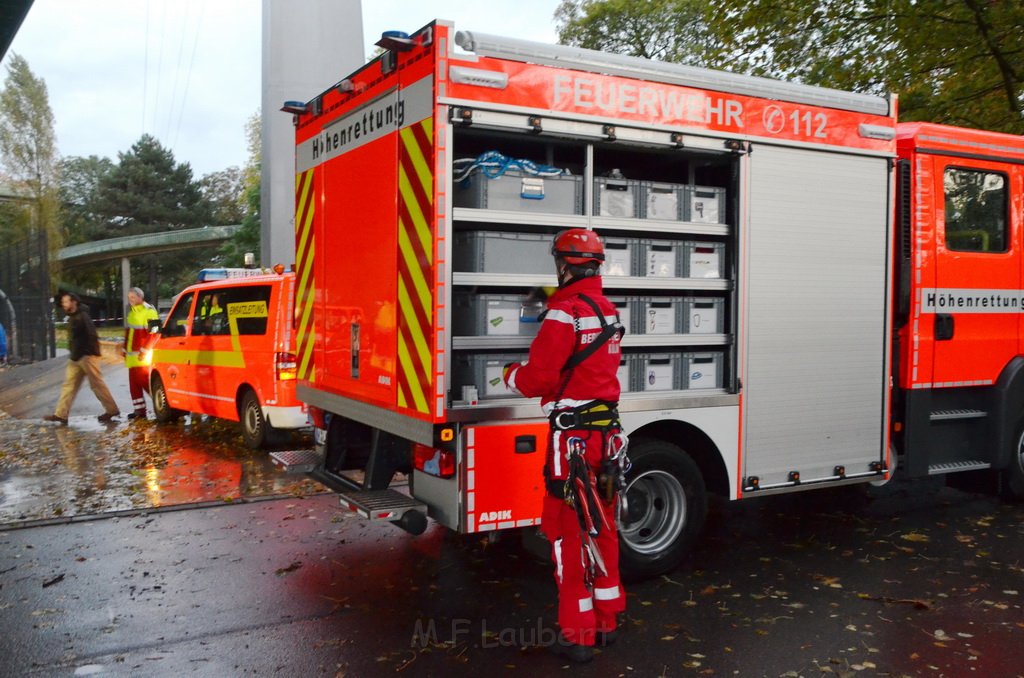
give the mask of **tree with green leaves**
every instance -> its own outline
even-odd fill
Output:
[[[98,213],[103,216],[106,231],[101,237],[113,237],[194,228],[209,225],[212,211],[208,202],[203,197],[199,183],[193,179],[191,167],[188,163],[177,163],[171,151],[165,148],[152,135],[144,134],[129,150],[118,154],[119,160],[116,166],[101,178],[97,187],[96,206]]]
[[[898,93],[901,120],[924,120],[1020,134],[1024,132],[1024,3],[1017,0],[816,0],[730,0],[701,8],[681,0],[658,0],[642,3],[625,0],[563,0],[555,14],[562,43],[682,63],[706,66],[851,91],[879,94]]]
[[[98,239],[106,227],[97,205],[99,183],[114,170],[115,164],[108,158],[103,158],[93,155],[86,157],[72,156],[60,160],[59,196],[62,209],[62,223],[65,243],[71,245]]]
[[[0,218],[0,232],[8,241],[23,237],[31,227],[45,230],[51,248],[58,248],[61,243],[58,221],[58,157],[54,128],[54,117],[49,104],[47,87],[44,80],[35,76],[24,58],[12,52],[7,65],[7,73],[0,96],[0,165],[4,169],[3,192],[14,201],[7,204]]]
[[[244,192],[243,173],[236,165],[222,170],[204,175],[199,183],[201,192],[204,198],[211,205],[211,225],[231,225],[240,224],[245,214],[242,198]]]
[[[154,137],[144,134],[129,150],[118,154],[119,162],[98,180],[94,208],[100,219],[96,239],[198,228],[211,224],[212,210],[210,204],[203,196],[199,182],[194,181],[190,164],[176,162],[172,152],[164,147]],[[195,279],[196,270],[215,262],[200,248],[191,248],[183,251],[133,258],[132,278],[146,279],[144,274],[148,272],[149,288],[159,281],[158,290],[146,290],[149,298],[167,298]]]
[[[711,28],[725,40],[727,48],[747,72],[855,91],[882,94],[894,92],[900,96],[900,119],[937,122],[1020,134],[1024,132],[1024,5],[1016,0],[869,0],[853,3],[842,0],[733,0],[717,15]]]
[[[246,136],[249,155],[247,163],[242,172],[242,190],[240,204],[244,215],[241,221],[242,227],[232,238],[222,246],[219,253],[226,266],[242,266],[244,262],[244,253],[251,252],[258,255],[260,251],[261,239],[260,205],[261,199],[261,122],[259,110],[248,119],[246,126]]]
[[[602,51],[698,66],[710,66],[718,52],[714,35],[708,31],[705,15],[707,4],[693,0],[650,0],[646,2],[631,0],[563,0],[555,12],[560,43]]]

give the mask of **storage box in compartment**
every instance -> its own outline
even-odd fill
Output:
[[[622,356],[620,360],[620,365],[617,372],[617,376],[620,387],[620,392],[625,393],[634,390],[631,378],[632,376],[632,362],[628,356]]]
[[[683,388],[690,390],[722,388],[724,383],[723,363],[724,355],[720,352],[705,352],[703,353],[684,353],[682,357],[684,366]]]
[[[521,396],[506,387],[503,378],[504,365],[511,362],[520,362],[526,359],[526,354],[479,354],[465,355],[457,354],[453,361],[453,393],[461,395],[464,386],[475,386],[479,399]]]
[[[635,298],[623,297],[608,297],[608,300],[614,305],[619,316],[620,321],[627,333],[631,333],[635,331],[631,323],[633,318],[633,314],[635,302]]]
[[[538,177],[511,170],[493,180],[478,171],[453,185],[453,206],[493,210],[520,211],[554,214],[583,214],[582,177],[573,175],[562,175],[550,177]]]
[[[641,353],[632,356],[634,368],[637,372],[636,391],[660,391],[677,390],[682,387],[682,372],[683,362],[681,353]]]
[[[696,223],[713,223],[717,224],[726,223],[726,189],[719,187],[710,187],[687,185],[685,189],[684,217],[686,221]]]
[[[680,300],[661,297],[644,297],[637,300],[637,313],[638,321],[634,330],[639,334],[676,334],[682,332],[682,318]]]
[[[541,274],[550,275],[554,272],[550,251],[551,247],[551,236],[537,234],[491,231],[461,231],[455,233],[453,248],[453,260],[454,270],[464,272]]]
[[[724,300],[719,298],[685,297],[681,301],[683,311],[682,316],[682,332],[688,334],[720,334],[724,332]]]
[[[595,181],[594,200],[594,215],[601,217],[634,218],[639,217],[640,195],[640,182],[632,180],[597,177]]]
[[[635,239],[610,237],[602,237],[605,249],[605,261],[601,269],[603,276],[631,276],[636,275],[639,241]]]
[[[719,279],[724,277],[725,263],[725,248],[724,243],[714,242],[688,242],[683,242],[683,271],[684,277],[702,279]]]
[[[685,185],[679,184],[644,182],[642,186],[641,218],[662,220],[679,221],[684,220]]]
[[[682,277],[683,273],[681,258],[681,243],[676,241],[644,240],[641,244],[641,275],[649,277]]]
[[[507,294],[473,294],[459,291],[454,297],[453,329],[457,336],[534,336],[539,328],[538,316],[543,307],[540,303],[526,302],[524,296]]]

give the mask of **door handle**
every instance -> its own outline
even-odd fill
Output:
[[[940,313],[935,315],[935,331],[934,329],[935,340],[939,341],[952,339],[954,335],[954,319],[953,315]]]

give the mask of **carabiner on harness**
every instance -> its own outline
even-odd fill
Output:
[[[626,484],[626,475],[632,466],[627,455],[628,443],[628,437],[620,431],[607,436],[604,458],[598,474],[597,485],[601,496],[605,504],[612,505],[616,497],[619,497],[617,516],[620,520],[625,515],[627,508],[627,501],[625,492]]]
[[[572,437],[567,440],[569,470],[564,489],[566,503],[573,507],[577,515],[581,529],[586,534],[595,536],[609,523],[598,495],[594,476],[585,457],[585,441],[578,437]]]

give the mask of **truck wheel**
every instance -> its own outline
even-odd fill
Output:
[[[165,389],[162,380],[158,374],[153,374],[151,382],[151,394],[156,422],[162,423],[168,423],[176,421],[183,413],[182,411],[169,406]]]
[[[625,494],[628,504],[619,524],[620,547],[620,567],[624,580],[636,581],[668,572],[678,566],[695,541],[703,526],[707,510],[707,497],[704,481],[694,461],[678,446],[659,440],[645,440],[630,446],[629,451],[632,467],[627,479]]]
[[[252,449],[257,449],[274,444],[280,439],[279,432],[271,426],[265,417],[259,399],[253,390],[248,390],[242,398],[239,413],[243,436],[246,446]]]
[[[1019,501],[1024,499],[1024,420],[1017,427],[1008,467],[1001,472],[1001,483],[1002,493],[1005,498]]]

